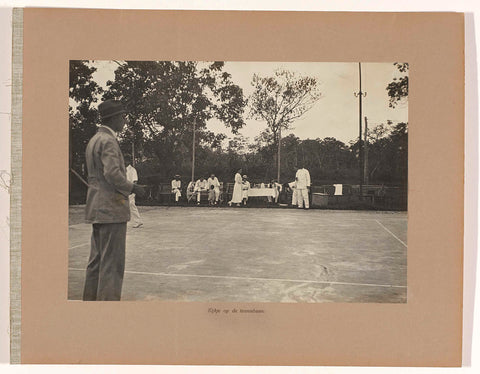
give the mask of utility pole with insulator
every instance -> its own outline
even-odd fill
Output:
[[[360,196],[363,196],[364,170],[363,163],[363,158],[362,135],[362,97],[366,97],[367,93],[362,91],[361,68],[361,62],[358,63],[359,69],[359,91],[354,93],[355,97],[359,97],[359,170],[360,192]]]

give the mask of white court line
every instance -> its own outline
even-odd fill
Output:
[[[75,224],[69,225],[69,228],[75,228],[77,226],[91,226],[91,224],[83,223],[77,223],[79,224]]]
[[[345,218],[343,219],[339,219],[336,221],[330,220],[333,222],[352,221],[377,221],[377,219],[373,218]],[[384,219],[391,221],[408,221],[408,218],[394,217],[389,217]]]
[[[407,288],[407,286],[390,285],[376,284],[354,283],[345,282],[325,281],[299,280],[286,279],[276,278],[266,278],[226,276],[205,275],[183,274],[160,273],[148,272],[126,271],[124,272],[129,274],[146,275],[166,276],[177,277],[193,277],[204,278],[225,279],[244,280],[251,281],[249,280],[268,281],[279,281],[288,282],[303,283],[326,284],[342,285],[363,286],[376,287],[399,288]],[[78,271],[86,271],[83,269],[73,268],[69,268],[69,270]]]
[[[405,243],[389,230],[382,224],[377,220],[375,221],[382,227],[395,238],[407,248],[407,244]]]
[[[81,244],[71,247],[67,248],[70,249],[68,250],[73,249],[85,246],[90,245],[90,243],[83,243],[85,244]]]

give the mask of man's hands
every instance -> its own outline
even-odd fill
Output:
[[[144,198],[147,192],[146,189],[147,186],[135,184],[133,186],[132,194],[133,193],[138,196],[142,198],[143,196]]]

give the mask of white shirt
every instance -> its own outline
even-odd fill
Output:
[[[309,186],[310,186],[311,181],[310,180],[310,175],[307,169],[303,168],[297,171],[296,176],[297,185],[297,189],[305,189]]]
[[[172,180],[171,184],[172,190],[175,189],[180,189],[181,187],[181,180],[178,180],[178,181],[174,179],[175,180]]]
[[[195,187],[198,189],[204,189],[206,190],[208,186],[206,180],[197,180]]]
[[[129,165],[128,165],[126,169],[126,174],[127,180],[133,183],[138,181],[138,177],[136,169],[133,166]]]
[[[217,177],[212,178],[214,179],[210,178],[207,181],[209,189],[210,189],[210,186],[214,185],[214,188],[216,188],[220,187],[220,184],[217,178]]]

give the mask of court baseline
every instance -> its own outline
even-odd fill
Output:
[[[202,275],[188,274],[160,273],[131,271],[126,270],[124,274],[145,275],[163,276],[178,277],[193,277],[202,278],[225,279],[255,281],[275,281],[288,282],[301,283],[322,284],[326,284],[358,286],[376,287],[399,288],[407,288],[407,286],[391,285],[378,284],[360,283],[339,282],[335,281],[323,281],[301,280],[274,278],[241,277],[229,276]],[[76,271],[85,271],[85,269],[73,268],[69,268],[69,270]]]

